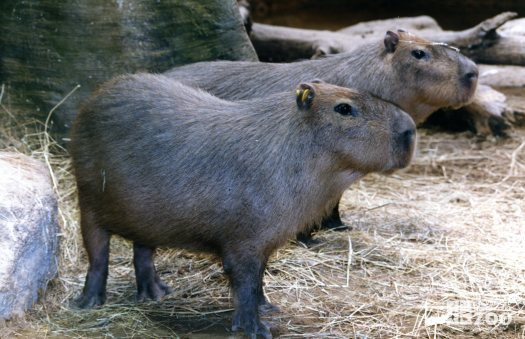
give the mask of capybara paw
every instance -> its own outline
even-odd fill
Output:
[[[157,301],[161,299],[166,295],[171,293],[171,288],[160,280],[146,285],[141,287],[137,293],[137,302],[143,302],[149,300],[155,300]]]
[[[260,315],[261,314],[268,315],[268,314],[272,314],[280,312],[280,308],[279,307],[268,302],[264,302],[266,303],[263,303],[258,306]]]
[[[271,333],[269,324],[266,322],[258,321],[257,319],[235,315],[233,320],[232,329],[235,332],[244,330],[245,334],[251,339],[256,339],[259,337],[266,339],[272,339],[273,337]]]
[[[105,301],[105,296],[101,295],[91,295],[83,294],[77,298],[73,301],[72,305],[74,308],[85,309],[93,308],[99,306],[103,305]]]
[[[344,224],[340,218],[328,218],[323,221],[320,228],[323,229],[346,230],[348,226]]]

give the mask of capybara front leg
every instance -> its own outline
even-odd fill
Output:
[[[266,339],[271,339],[272,335],[268,326],[262,323],[260,320],[258,311],[261,294],[262,277],[260,273],[265,261],[255,257],[246,257],[246,253],[229,257],[224,259],[224,268],[230,279],[234,297],[234,303],[235,311],[233,316],[232,329],[234,331],[244,330],[248,337],[256,339],[258,335]]]
[[[163,297],[171,292],[170,288],[166,284],[162,282],[156,271],[153,260],[154,248],[141,245],[134,241],[133,247],[134,253],[134,265],[136,277],[137,289],[137,301],[141,302],[150,299],[155,300],[159,300]]]
[[[81,227],[84,244],[88,255],[89,263],[89,267],[84,286],[81,296],[75,301],[77,306],[81,308],[90,308],[104,304],[106,297],[106,285],[108,269],[110,234],[105,230],[99,227],[93,213],[86,209],[83,212],[81,209]]]
[[[280,312],[280,308],[277,306],[270,303],[267,299],[264,292],[264,273],[267,261],[266,259],[261,267],[259,273],[259,282],[258,291],[258,303],[259,313],[264,315],[273,313]]]

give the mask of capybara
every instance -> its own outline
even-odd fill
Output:
[[[188,85],[204,89],[219,97],[229,100],[236,100],[260,97],[283,91],[299,82],[317,79],[333,84],[369,92],[378,97],[397,105],[409,114],[418,123],[423,122],[432,112],[445,107],[458,107],[467,103],[471,98],[477,85],[478,71],[476,65],[456,49],[445,44],[431,42],[400,29],[397,33],[388,31],[382,41],[365,45],[351,52],[338,54],[321,59],[289,63],[235,62],[225,61],[203,62],[175,68],[165,73],[169,77],[175,78]],[[336,205],[334,210],[322,223],[325,228],[339,227],[343,225]],[[308,236],[303,235],[302,240],[307,240]],[[266,89],[260,92],[261,87]]]
[[[89,260],[89,267],[83,291],[77,302],[83,308],[104,304],[110,235],[117,234],[133,241],[138,299],[158,299],[170,291],[159,278],[153,265],[153,255],[155,247],[175,247],[214,253],[220,257],[232,287],[234,300],[233,330],[242,329],[253,338],[259,335],[271,339],[270,330],[259,320],[259,308],[271,308],[263,293],[263,274],[269,255],[298,232],[321,220],[330,210],[350,183],[370,172],[389,171],[407,166],[412,157],[415,141],[415,124],[409,116],[394,105],[357,91],[323,83],[302,83],[295,89],[251,100],[228,102],[160,75],[139,74],[119,77],[102,86],[82,107],[72,129],[71,152],[78,188],[82,233]],[[266,91],[263,86],[257,86],[260,92]]]

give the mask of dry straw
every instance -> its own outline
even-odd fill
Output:
[[[516,130],[509,140],[478,141],[467,133],[454,135],[420,130],[417,158],[410,168],[389,176],[371,175],[349,188],[342,201],[343,218],[352,231],[317,233],[320,244],[309,249],[292,242],[273,255],[265,275],[266,291],[270,300],[280,306],[282,312],[264,317],[274,325],[274,332],[284,338],[444,338],[510,338],[525,337],[525,130]],[[16,115],[1,104],[2,132],[1,148],[25,153],[48,163],[57,186],[61,220],[60,271],[38,305],[23,318],[9,321],[0,330],[0,337],[97,338],[190,338],[227,337],[232,308],[228,285],[218,261],[212,257],[175,250],[160,250],[156,260],[161,277],[173,287],[174,293],[161,302],[135,303],[130,243],[118,238],[112,241],[107,305],[94,310],[74,310],[68,304],[81,290],[87,265],[80,237],[75,185],[67,152],[52,140],[40,124],[19,121]]]

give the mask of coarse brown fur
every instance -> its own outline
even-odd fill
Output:
[[[234,330],[243,329],[251,336],[271,337],[269,329],[260,322],[258,309],[271,307],[266,300],[262,288],[263,271],[270,254],[292,236],[323,218],[351,183],[369,172],[386,171],[407,166],[412,156],[415,140],[415,125],[408,115],[393,105],[368,95],[352,90],[322,83],[301,84],[295,94],[293,89],[264,98],[235,102],[224,101],[205,92],[188,87],[164,76],[143,74],[119,77],[104,85],[83,107],[77,117],[72,131],[71,152],[78,187],[82,233],[90,264],[83,293],[77,302],[81,308],[104,304],[110,235],[117,234],[134,241],[134,261],[139,299],[158,299],[170,291],[156,274],[153,262],[154,247],[176,247],[215,253],[221,258],[234,292]]]
[[[449,107],[456,107],[466,104],[472,97],[477,84],[478,71],[475,64],[452,47],[431,42],[408,32],[400,30],[396,33],[388,31],[384,39],[361,47],[351,52],[338,54],[321,59],[289,63],[273,63],[229,61],[203,62],[175,68],[164,74],[188,85],[204,89],[219,97],[230,100],[237,100],[262,97],[283,91],[300,82],[319,79],[332,84],[368,92],[382,99],[396,104],[409,114],[417,124],[427,119],[429,115],[440,108]],[[336,204],[332,214],[323,221],[323,226],[330,228],[343,226]],[[305,242],[310,239],[308,231],[299,238]]]

